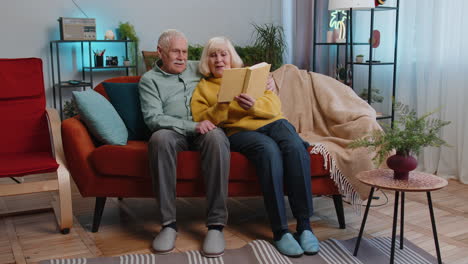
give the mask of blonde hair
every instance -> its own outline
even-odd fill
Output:
[[[161,49],[166,50],[168,50],[170,47],[170,41],[175,38],[181,38],[187,41],[187,39],[183,33],[175,29],[168,29],[161,34],[158,41],[158,45]]]
[[[235,50],[235,49],[230,40],[225,37],[212,37],[205,45],[200,59],[199,68],[200,73],[207,77],[211,75],[210,68],[209,70],[208,62],[209,54],[215,51],[219,50],[223,50],[226,48],[230,55],[231,59],[231,68],[239,68],[243,66],[243,62]]]

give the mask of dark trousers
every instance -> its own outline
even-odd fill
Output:
[[[230,155],[229,142],[224,132],[219,128],[217,128],[203,135],[199,134],[192,137],[186,137],[172,130],[164,129],[159,130],[153,133],[148,145],[149,153],[150,172],[153,179],[153,187],[159,204],[162,220],[162,224],[166,225],[176,221],[176,179],[177,153],[181,151],[189,150],[199,150],[201,153],[201,168],[205,183],[207,206],[207,225],[226,225],[228,216],[227,209],[228,180],[230,163]]]
[[[286,119],[281,119],[260,128],[254,131],[243,131],[230,136],[229,139],[232,150],[242,153],[251,161],[255,164],[263,193],[265,207],[268,214],[271,226],[273,232],[283,230],[288,228],[285,209],[284,194],[283,190],[284,186],[289,199],[290,205],[293,214],[296,219],[307,219],[312,215],[313,211],[311,188],[310,156],[307,150],[308,144],[303,141],[299,136],[292,125]]]

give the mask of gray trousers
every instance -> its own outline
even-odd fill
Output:
[[[226,203],[228,191],[228,180],[230,164],[230,148],[229,141],[222,129],[217,128],[203,135],[199,134],[192,137],[187,137],[172,130],[164,129],[159,130],[153,133],[150,139],[148,147],[149,153],[150,172],[153,180],[153,186],[160,209],[162,224],[166,225],[176,221],[176,178],[177,156],[178,151],[195,150],[201,151],[201,163],[202,175],[204,176],[207,204],[207,216],[206,225],[226,225],[228,216]]]

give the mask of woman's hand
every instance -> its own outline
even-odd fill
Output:
[[[256,100],[247,94],[244,94],[244,93],[235,97],[235,99],[238,103],[244,110],[248,110],[252,107],[253,107],[256,101]]]
[[[197,123],[196,127],[195,128],[196,132],[201,134],[205,134],[212,130],[216,128],[216,127],[212,122],[208,120],[204,120],[204,121]]]

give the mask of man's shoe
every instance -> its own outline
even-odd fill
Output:
[[[314,255],[318,253],[319,249],[319,241],[313,233],[309,230],[304,230],[300,236],[299,237],[296,233],[295,237],[298,242],[306,255]]]
[[[296,258],[302,256],[304,252],[300,245],[299,244],[294,238],[291,233],[285,233],[280,240],[276,241],[274,241],[274,244],[280,253],[286,256]]]
[[[156,254],[166,254],[172,251],[174,248],[177,232],[175,229],[168,227],[164,227],[160,232],[153,241],[152,246]]]
[[[202,251],[202,255],[206,257],[218,257],[224,254],[225,245],[224,234],[223,232],[215,229],[208,230],[208,231],[204,241]]]

